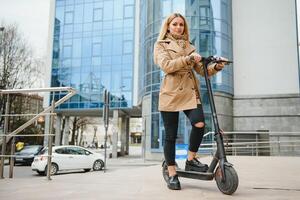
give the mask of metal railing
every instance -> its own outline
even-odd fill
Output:
[[[239,155],[262,156],[300,156],[300,132],[224,132],[224,142],[225,148],[227,155]],[[200,152],[209,154],[216,151],[216,145],[214,141],[214,132],[209,132],[204,135],[204,138],[209,137],[211,141],[201,145]]]
[[[5,114],[2,116],[0,112],[0,118],[4,117],[4,123],[3,134],[0,134],[2,141],[0,141],[0,145],[2,145],[1,156],[0,154],[1,159],[0,166],[0,178],[3,179],[4,177],[3,173],[4,173],[5,158],[7,157],[10,158],[9,178],[13,178],[13,173],[14,159],[16,156],[14,155],[15,145],[15,137],[21,136],[24,137],[30,137],[34,136],[41,137],[48,136],[48,145],[47,166],[51,166],[52,148],[52,138],[55,134],[52,134],[53,130],[54,117],[57,113],[54,113],[55,108],[76,94],[76,92],[73,88],[67,87],[55,87],[51,88],[24,89],[0,90],[0,95],[7,95]],[[9,107],[10,99],[9,94],[26,93],[32,93],[36,92],[53,92],[51,105],[38,114],[10,114]],[[18,135],[19,133],[32,124],[40,117],[50,115],[49,134],[36,134]],[[8,133],[8,129],[9,117],[15,117],[18,116],[33,116],[32,118],[16,129],[10,133]],[[69,93],[60,99],[56,103],[54,100],[54,92],[59,92],[61,91],[66,91]],[[6,155],[6,146],[9,141],[11,141],[11,150],[10,155]],[[50,174],[51,167],[47,167],[47,179],[51,181],[51,172]]]

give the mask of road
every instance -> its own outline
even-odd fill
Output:
[[[114,171],[124,169],[129,169],[155,165],[160,163],[159,161],[157,162],[143,162],[143,161],[141,157],[141,147],[139,146],[130,146],[129,154],[131,154],[129,156],[121,157],[114,159],[107,159],[107,170],[112,171]],[[42,177],[36,173],[37,172],[32,171],[30,166],[21,165],[17,164],[19,165],[14,166],[14,170],[13,177],[16,178],[33,178]],[[59,172],[58,175],[64,175],[76,173],[84,173],[84,171],[82,170],[76,170],[78,171]],[[9,177],[9,165],[5,165],[4,172],[4,177],[7,178]],[[96,150],[97,152],[101,152],[104,150],[98,149],[100,150]]]
[[[51,181],[47,181],[45,177],[36,178],[39,176],[31,175],[32,178],[20,178],[0,180],[0,199],[28,200],[53,199],[66,199],[79,200],[86,199],[91,200],[95,199],[116,200],[147,200],[184,199],[186,200],[193,199],[214,200],[212,199],[233,200],[290,200],[299,199],[300,193],[300,184],[299,175],[300,157],[274,157],[228,156],[228,160],[233,163],[239,177],[239,186],[236,192],[231,196],[225,195],[220,192],[217,187],[215,181],[202,181],[184,178],[180,178],[182,190],[178,191],[172,191],[168,189],[161,173],[161,164],[155,164],[148,166],[144,166],[150,163],[136,158],[127,158],[109,159],[108,169],[106,173],[101,172],[77,173],[72,173],[65,175],[61,175],[53,176]],[[209,163],[213,158],[208,156],[201,159],[204,163]],[[184,160],[177,164],[182,168],[185,164]],[[17,167],[21,170],[27,168]],[[114,169],[112,167],[119,167]],[[131,167],[129,169],[124,167]]]
[[[14,178],[27,178],[38,177],[38,174],[33,172],[34,171],[32,171],[30,166],[26,166],[18,165],[16,166],[14,166],[14,175],[13,173]],[[7,178],[9,177],[9,165],[6,165],[4,168],[4,177]]]

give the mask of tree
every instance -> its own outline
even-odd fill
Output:
[[[0,39],[0,89],[3,90],[9,89],[28,88],[37,80],[39,72],[38,68],[39,62],[33,58],[31,49],[22,36],[18,29],[17,25],[7,25],[2,23],[0,27],[5,27],[5,28]],[[8,95],[2,95],[0,98],[0,111],[3,115],[5,111],[5,103]],[[14,95],[10,95],[10,108],[14,101]],[[2,117],[0,120],[0,127],[3,127],[4,118]]]
[[[81,134],[82,133],[84,128],[85,128],[89,121],[87,118],[83,117],[76,117],[78,116],[74,117],[72,121],[71,132],[71,140],[70,144],[73,145],[77,144],[81,145],[80,143],[82,142],[78,142],[79,132],[79,130],[81,130]],[[80,141],[82,137],[82,134],[80,135]]]

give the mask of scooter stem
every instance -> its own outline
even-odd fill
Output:
[[[217,145],[217,150],[215,156],[219,161],[219,165],[221,169],[222,176],[222,180],[225,180],[225,175],[224,166],[227,161],[226,156],[223,140],[223,137],[220,130],[217,115],[214,100],[212,89],[209,77],[208,76],[208,72],[207,70],[208,64],[213,62],[217,60],[213,57],[211,57],[205,58],[203,56],[202,61],[204,65],[204,75],[208,92],[208,95],[211,109],[212,113],[213,121],[215,130],[215,134],[214,135]]]

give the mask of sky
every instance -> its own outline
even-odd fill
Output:
[[[34,55],[38,57],[45,57],[46,53],[48,34],[49,13],[50,5],[50,0],[0,0],[0,25],[3,20],[7,23],[15,23],[19,25],[20,31],[25,35],[23,35],[28,42],[32,47],[34,51]],[[300,0],[297,0],[298,14],[299,17],[300,14]],[[298,16],[298,18],[298,25],[300,21]]]
[[[47,46],[48,32],[49,14],[50,4],[50,0],[0,0],[0,25],[3,22],[11,24],[18,24],[19,30],[32,48],[35,56],[40,58],[45,57],[46,53]]]

